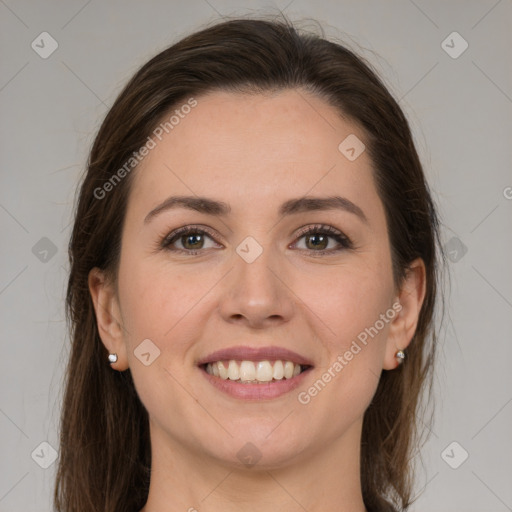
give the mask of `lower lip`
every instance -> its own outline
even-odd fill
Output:
[[[265,400],[277,398],[297,388],[304,380],[309,372],[312,368],[310,367],[298,375],[289,379],[284,379],[277,381],[271,381],[266,383],[250,384],[244,384],[211,375],[201,368],[201,371],[209,382],[215,387],[226,394],[236,398],[247,400]]]

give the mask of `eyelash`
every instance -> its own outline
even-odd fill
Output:
[[[337,253],[344,250],[353,249],[353,244],[350,239],[341,232],[331,226],[322,224],[320,225],[313,225],[301,230],[297,235],[297,241],[308,235],[327,235],[335,240],[341,247],[334,249],[313,250],[303,249],[317,256],[327,255]],[[169,246],[183,236],[190,234],[194,234],[207,235],[215,241],[215,235],[209,229],[202,227],[190,226],[186,226],[176,230],[165,236],[160,245],[161,248],[168,251],[182,253],[192,256],[204,251],[204,249],[195,250],[191,250],[175,248],[170,248]]]

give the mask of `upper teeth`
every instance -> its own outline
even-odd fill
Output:
[[[225,361],[219,361],[207,364],[206,369],[207,373],[221,378],[225,380],[227,379],[235,381],[248,382],[267,382],[273,380],[289,379],[301,373],[301,365],[288,361],[277,360],[272,363],[267,360],[256,362],[244,360],[243,361],[229,360],[229,362]]]

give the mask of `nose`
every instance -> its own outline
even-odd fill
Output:
[[[278,263],[270,257],[270,252],[265,249],[257,259],[249,263],[234,253],[234,267],[225,279],[220,311],[224,320],[230,323],[237,323],[255,329],[277,326],[290,320],[294,311],[293,293],[286,283],[286,277],[280,269]]]

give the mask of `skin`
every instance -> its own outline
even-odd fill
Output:
[[[131,370],[138,394],[149,413],[152,451],[152,472],[149,497],[143,512],[192,511],[332,510],[358,512],[365,510],[361,494],[359,456],[363,415],[376,390],[380,373],[397,368],[396,351],[407,347],[414,333],[425,291],[425,269],[421,260],[413,261],[407,278],[398,288],[393,281],[390,248],[383,206],[372,178],[372,163],[366,151],[350,162],[337,147],[351,133],[364,141],[364,133],[322,100],[299,89],[270,94],[247,95],[216,91],[197,98],[198,104],[150,153],[135,172],[126,215],[117,283],[109,282],[98,268],[91,271],[88,284],[94,302],[100,336],[108,351],[119,356],[113,370]],[[237,345],[285,347],[313,360],[314,367],[299,388],[273,400],[245,401],[223,394],[208,382],[196,362],[213,351]],[[298,402],[298,392],[309,389],[360,334],[399,301],[402,310],[306,405]],[[292,198],[336,195],[349,199],[363,210],[367,223],[351,212],[336,210],[308,212],[279,217],[276,211],[283,202]],[[217,217],[184,209],[167,210],[144,224],[145,215],[171,195],[197,195],[227,202],[232,210],[228,216]],[[296,236],[300,227],[324,223],[341,231],[352,240],[354,247],[318,257],[310,238]],[[193,246],[202,252],[193,256],[158,248],[160,241],[172,231],[188,224],[209,227],[217,235]],[[235,250],[248,235],[254,238],[264,250],[256,260],[248,264]],[[151,339],[161,355],[146,367],[133,353],[144,339]],[[250,441],[262,457],[252,468],[243,466],[236,453]],[[340,245],[333,238],[321,248],[333,249]],[[174,247],[183,249],[186,237],[176,240]]]

